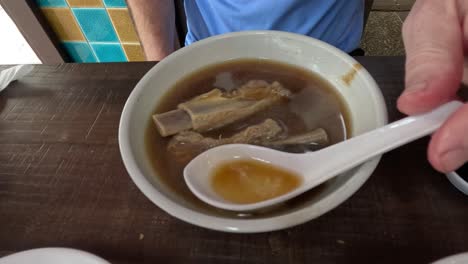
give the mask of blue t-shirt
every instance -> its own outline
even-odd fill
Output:
[[[196,41],[212,36],[230,32],[248,30],[278,30],[292,32],[307,35],[322,40],[347,52],[357,49],[359,45],[363,27],[364,0],[184,0],[187,20],[188,33],[184,44],[188,45]]]

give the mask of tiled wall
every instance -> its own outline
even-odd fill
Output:
[[[37,3],[53,30],[61,42],[63,47],[71,58],[76,62],[110,62],[143,61],[145,60],[143,52],[128,11],[125,0],[36,0]]]

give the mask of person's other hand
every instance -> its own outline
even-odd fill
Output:
[[[403,37],[407,55],[406,66],[405,90],[398,100],[398,109],[402,112],[409,115],[416,114],[427,111],[455,98],[463,77],[464,55],[468,53],[468,0],[417,0],[403,26]],[[433,167],[441,172],[453,171],[468,161],[468,104],[466,104],[453,114],[439,130],[433,135],[428,148],[428,158]]]

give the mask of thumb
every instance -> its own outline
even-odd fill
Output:
[[[427,111],[453,98],[458,90],[463,74],[463,35],[457,7],[456,1],[420,0],[414,6],[403,27],[403,37],[407,55],[406,64],[405,90],[398,100],[398,109],[407,114],[414,114]]]
[[[456,113],[454,113],[440,129],[433,134],[428,151],[428,158],[432,165],[438,170],[442,172],[447,172],[452,171],[463,165],[464,163],[468,161],[468,138],[465,133],[468,129],[468,104],[464,104]]]

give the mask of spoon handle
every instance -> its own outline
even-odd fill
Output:
[[[317,164],[311,172],[310,183],[306,185],[317,185],[333,177],[366,161],[373,157],[387,152],[400,146],[428,135],[432,133],[440,127],[450,115],[456,111],[463,103],[456,101],[451,101],[425,114],[410,116],[382,127],[352,138],[338,144],[333,145],[322,150],[308,154],[307,159]],[[319,176],[314,178],[313,174]]]

